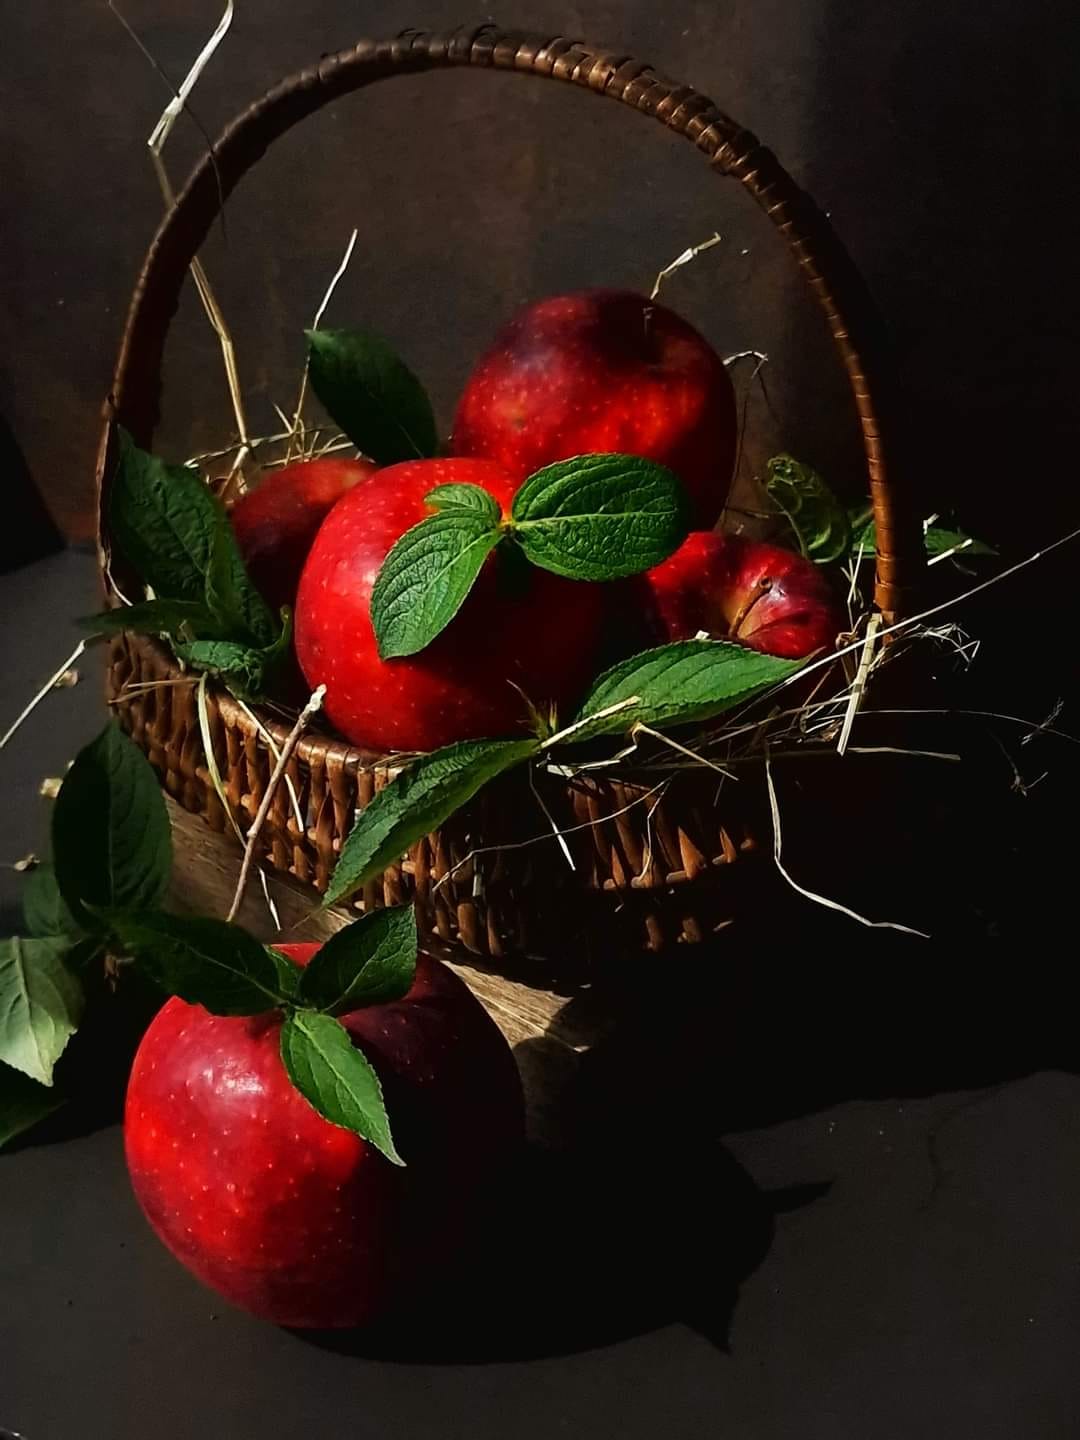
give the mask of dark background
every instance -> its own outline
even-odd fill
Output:
[[[918,921],[928,906],[950,915],[948,942],[918,953],[849,925],[798,943],[813,907],[797,909],[784,945],[750,934],[709,1005],[684,971],[664,997],[674,1013],[699,1016],[698,1045],[680,1056],[655,1000],[626,1066],[646,1091],[654,1073],[710,1073],[709,1111],[689,1136],[656,1114],[626,1141],[615,1188],[592,1209],[573,1188],[582,1222],[569,1254],[535,1254],[525,1225],[503,1273],[506,1356],[471,1342],[452,1301],[435,1357],[408,1349],[346,1357],[215,1308],[138,1223],[112,1127],[12,1155],[2,1180],[0,1420],[43,1440],[77,1435],[322,1434],[657,1436],[1069,1440],[1077,1434],[1077,1048],[1063,971],[1073,952],[1073,777],[1048,746],[1015,753],[1028,779],[1052,771],[1029,799],[1009,793],[1010,769],[962,770],[970,786],[899,891],[882,888],[877,912]],[[1080,91],[1077,11],[1071,0],[902,0],[731,0],[560,4],[499,5],[494,19],[623,46],[702,89],[763,137],[831,215],[885,311],[909,394],[911,482],[1015,560],[1076,524],[1074,345],[1080,311],[1072,229]],[[253,426],[264,431],[295,394],[301,336],[355,224],[361,240],[329,319],[382,329],[428,381],[444,424],[477,349],[521,299],[589,283],[649,285],[658,267],[717,229],[726,239],[664,292],[724,350],[766,349],[773,413],[754,412],[750,458],[787,446],[851,489],[859,483],[851,417],[816,313],[765,220],[689,146],[625,110],[567,87],[475,72],[394,80],[338,105],[283,141],[237,193],[205,259],[235,332]],[[5,568],[54,542],[31,481],[67,537],[90,539],[96,424],[133,280],[160,209],[145,142],[168,92],[102,0],[42,0],[4,7],[0,95],[0,479],[11,502],[0,538]],[[433,0],[241,0],[233,33],[198,87],[195,108],[209,133],[282,75],[366,34],[485,18]],[[1039,719],[1075,679],[1071,553],[964,612],[984,641],[972,702]],[[68,615],[92,608],[92,563],[68,554],[3,582],[7,711],[69,642]],[[161,449],[173,459],[219,443],[231,426],[216,344],[189,294],[169,352]],[[58,773],[77,742],[101,721],[90,683],[4,756],[12,855],[27,848],[38,777]],[[656,1311],[577,1343],[561,1331],[614,1274],[633,1286],[641,1259],[698,1288]],[[219,16],[218,0],[120,0],[124,13],[166,70],[179,80]],[[742,1190],[682,1170],[706,1133],[724,1143],[756,1189],[750,1216]],[[167,154],[178,182],[200,151],[199,131],[182,121]],[[539,1312],[559,1335],[519,1344],[514,1325]],[[818,887],[857,902],[866,891],[833,874]],[[812,881],[813,842],[792,848]],[[719,1249],[731,1273],[705,1263]]]
[[[1059,532],[1075,512],[1072,456],[1079,426],[1071,362],[1080,309],[1070,217],[1080,91],[1074,57],[1080,30],[1072,0],[911,0],[889,5],[858,0],[641,0],[575,5],[537,1],[496,6],[495,20],[622,45],[708,93],[769,143],[832,216],[886,312],[909,385],[916,441],[911,476],[939,505],[958,500],[964,520],[1016,548]],[[471,359],[509,309],[526,297],[597,282],[644,286],[678,251],[720,229],[726,244],[670,283],[666,297],[695,320],[722,350],[767,349],[775,408],[767,439],[820,463],[839,484],[858,484],[848,407],[830,366],[821,325],[768,224],[683,141],[591,95],[512,76],[469,73],[398,79],[343,102],[285,139],[238,193],[205,258],[239,343],[241,371],[256,430],[273,425],[272,402],[290,403],[301,358],[300,334],[356,224],[360,245],[330,318],[382,328],[430,383],[444,424]],[[0,407],[14,438],[4,444],[4,486],[19,486],[19,450],[63,531],[81,541],[91,536],[95,429],[133,279],[160,207],[144,142],[169,95],[103,0],[42,0],[5,8],[0,203],[2,233]],[[364,34],[483,18],[438,0],[241,0],[232,33],[196,91],[195,109],[209,134],[277,78]],[[217,444],[230,425],[215,342],[190,296],[171,347],[162,448],[178,456]],[[221,13],[218,0],[117,0],[167,74],[179,81]],[[203,142],[191,123],[180,122],[167,154],[174,179],[182,179]]]

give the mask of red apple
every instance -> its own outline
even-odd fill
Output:
[[[688,639],[703,631],[716,638],[729,638],[761,652],[788,658],[801,658],[816,650],[832,647],[838,634],[845,628],[844,619],[825,575],[817,565],[802,556],[777,546],[713,532],[695,531],[668,560],[633,581],[635,602],[641,605],[655,644]]]
[[[376,471],[370,462],[332,456],[296,462],[265,474],[256,487],[239,497],[228,513],[249,573],[257,588],[275,612],[284,606],[294,607],[301,571],[316,534],[328,512],[347,490]]]
[[[731,381],[721,359],[699,333],[669,309],[631,291],[595,290],[546,299],[517,311],[473,370],[458,406],[451,445],[455,454],[493,459],[521,478],[554,461],[585,453],[623,452],[659,461],[679,475],[689,491],[698,525],[712,526],[723,508],[732,478],[737,436],[736,406]]]
[[[528,700],[544,711],[552,701],[564,708],[577,698],[592,676],[602,618],[603,592],[599,586],[567,580],[527,565],[513,565],[499,550],[489,557],[458,614],[430,645],[413,656],[381,660],[368,608],[374,582],[388,551],[404,532],[433,512],[425,504],[426,493],[439,484],[466,483],[487,489],[506,514],[519,481],[492,462],[461,459],[409,461],[384,469],[338,504],[320,529],[301,579],[296,610],[296,652],[309,686],[326,685],[325,709],[332,723],[353,743],[380,751],[430,750],[462,739],[499,736],[529,728]]]
[[[218,1017],[175,998],[166,1003],[147,1031],[134,1061],[127,1094],[124,1128],[127,1162],[136,1196],[157,1235],[184,1266],[224,1297],[260,1317],[281,1325],[324,1328],[358,1325],[408,1298],[410,1288],[451,1253],[464,1207],[523,1136],[521,1087],[513,1056],[497,1028],[462,981],[440,963],[421,953],[412,988],[404,999],[347,1013],[341,1020],[379,1074],[397,1147],[407,1163],[400,1169],[354,1133],[325,1121],[291,1085],[279,1054],[280,1012],[252,1018]],[[318,945],[280,946],[296,963],[307,964]]]

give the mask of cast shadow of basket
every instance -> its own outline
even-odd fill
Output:
[[[763,1194],[722,1146],[723,1135],[789,1122],[850,1100],[871,1101],[981,1089],[1052,1067],[1080,1073],[1080,1059],[1061,978],[1053,979],[1053,956],[1017,967],[898,935],[878,934],[868,948],[860,935],[796,906],[786,915],[780,903],[750,950],[716,946],[653,958],[618,985],[618,1023],[585,1059],[566,1109],[575,1118],[565,1155],[531,1154],[488,1201],[474,1247],[422,1312],[365,1334],[313,1337],[331,1349],[382,1359],[454,1363],[521,1359],[586,1350],[681,1321],[723,1350],[740,1283],[760,1264],[769,1247],[775,1213],[827,1201],[827,1182]],[[657,989],[665,964],[676,985]],[[570,1009],[597,1003],[582,995],[567,1002]]]
[[[397,1362],[462,1364],[518,1361],[581,1352],[682,1322],[724,1350],[740,1283],[760,1263],[770,1245],[774,1210],[803,1202],[802,1195],[764,1196],[690,1104],[681,1102],[659,1075],[647,1086],[635,1085],[623,1104],[610,1093],[616,1078],[599,1056],[584,1070],[572,1110],[578,1122],[559,1153],[530,1146],[484,1199],[458,1263],[403,1317],[356,1332],[297,1332],[301,1339],[340,1353]]]
[[[476,1217],[478,1231],[457,1264],[408,1315],[356,1332],[296,1332],[304,1341],[347,1355],[405,1363],[462,1364],[518,1361],[576,1353],[625,1340],[677,1322],[686,1323],[723,1350],[740,1283],[759,1263],[769,1247],[772,1225],[771,1205],[727,1152],[714,1143],[687,1153],[677,1136],[641,1130],[618,1148],[599,1147],[586,1158],[529,1150]]]
[[[659,1076],[669,1103],[679,1106],[689,1143],[700,1146],[713,1138],[789,1122],[851,1100],[873,1101],[985,1088],[1052,1068],[1080,1074],[1080,1045],[1067,995],[1071,990],[1056,950],[1025,952],[1022,965],[1011,946],[967,948],[878,933],[869,946],[852,921],[820,922],[804,914],[798,930],[786,927],[780,913],[748,949],[670,957],[681,975],[680,985],[659,1000],[651,983],[621,1002],[618,1024],[586,1064],[603,1071],[603,1085],[595,1087],[596,1106],[644,1107]]]

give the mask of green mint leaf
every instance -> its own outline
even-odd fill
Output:
[[[163,990],[218,1015],[251,1015],[264,1013],[287,1002],[289,995],[283,993],[283,979],[278,960],[257,940],[240,927],[221,920],[198,917],[176,916],[154,911],[127,913],[112,911],[107,917],[111,929],[123,946],[129,950],[144,973]]]
[[[119,433],[119,458],[109,497],[110,526],[120,552],[155,593],[156,602],[182,602],[199,610],[146,613],[147,627],[173,634],[187,622],[195,634],[224,635],[260,646],[272,643],[279,629],[273,615],[247,576],[225,509],[192,468],[168,464],[138,448],[124,430]],[[131,607],[122,621],[103,622],[111,626],[137,628]]]
[[[927,555],[931,558],[955,551],[957,558],[964,556],[995,556],[998,552],[988,544],[956,530],[932,526],[927,528],[924,539]]]
[[[578,456],[546,467],[530,476],[515,494],[512,509],[512,532],[530,562],[573,580],[604,581],[639,573],[665,560],[682,542],[688,533],[689,509],[681,481],[666,467],[640,458],[615,453]]]
[[[847,557],[851,544],[851,526],[848,512],[814,469],[783,453],[768,461],[765,488],[770,498],[784,514],[804,556],[819,564],[834,563]]]
[[[255,649],[273,645],[280,631],[279,623],[247,574],[231,523],[223,508],[218,505],[205,580],[205,599],[207,607],[219,626],[218,634],[226,638],[250,641]]]
[[[299,1010],[287,1016],[281,1031],[280,1047],[282,1059],[292,1084],[321,1116],[337,1126],[356,1132],[395,1165],[405,1165],[394,1145],[378,1075],[339,1022],[329,1015]]]
[[[91,977],[100,978],[102,971],[102,963],[106,955],[108,946],[108,937],[97,935],[77,939],[71,936],[65,937],[69,946],[64,955],[64,963],[69,970],[78,977]]]
[[[119,457],[109,496],[109,525],[120,552],[158,597],[204,603],[205,577],[208,570],[219,507],[198,474],[188,467],[171,465],[139,449],[124,430],[119,431]]]
[[[369,332],[338,330],[315,330],[306,332],[309,343],[309,375],[313,390],[333,420],[363,454],[380,465],[436,455],[439,444],[431,403],[421,383],[383,339]]]
[[[79,981],[65,966],[63,957],[69,943],[61,937],[23,938],[0,939],[0,1060],[42,1085],[52,1086],[54,1066],[78,1027],[85,999]]]
[[[370,603],[371,618],[382,659],[406,656],[419,652],[435,638],[456,615],[478,575],[486,557],[500,541],[500,529],[487,517],[462,509],[452,509],[428,517],[402,535],[388,553],[375,580]]]
[[[52,826],[52,848],[56,879],[64,900],[77,921],[90,930],[100,930],[100,921],[92,911],[101,908],[152,908],[160,902],[168,886],[172,859],[171,833],[165,802],[153,770],[141,750],[112,721],[99,736],[78,754],[62,785],[55,804]]]
[[[42,862],[27,874],[22,893],[22,907],[25,926],[32,937],[77,937],[81,932],[82,928],[62,898],[52,863]]]
[[[794,673],[804,662],[781,659],[726,642],[695,640],[661,646],[621,661],[598,678],[571,726],[584,722],[567,740],[575,743],[606,734],[625,733],[638,723],[649,725],[678,724],[707,719]]]
[[[318,1010],[337,1013],[402,998],[411,988],[415,974],[417,951],[417,933],[415,915],[410,905],[376,911],[344,927],[324,944],[301,973],[297,994],[298,1003]]]
[[[267,951],[275,967],[279,992],[285,1000],[291,1001],[295,1000],[296,995],[302,970],[294,961],[271,946],[266,946]]]
[[[347,896],[399,860],[412,844],[438,827],[494,777],[537,754],[540,742],[534,739],[515,740],[479,740],[460,742],[423,756],[393,778],[359,814],[343,846],[322,904],[329,905]]]
[[[271,645],[261,648],[230,640],[200,640],[174,644],[177,655],[192,667],[222,679],[242,700],[260,700],[272,695],[289,657],[292,632],[291,616],[284,612],[285,617],[279,636]]]
[[[977,557],[995,556],[998,552],[991,546],[968,535],[961,531],[929,525],[924,532],[924,543],[927,556],[931,559],[955,551],[950,557],[959,560],[966,556]],[[860,547],[864,559],[876,555],[876,529],[872,517],[853,532],[850,549],[853,557],[859,555]]]
[[[223,628],[205,604],[197,601],[154,599],[112,609],[78,620],[79,627],[100,635],[109,635],[124,631],[146,634],[167,634],[180,637],[219,636]]]
[[[0,1064],[0,1149],[4,1148],[10,1141],[34,1127],[66,1103],[66,1097],[54,1088],[44,1086],[8,1066]]]
[[[500,507],[492,495],[482,487],[466,483],[447,483],[434,488],[425,495],[425,503],[439,511],[466,511],[486,519],[494,526],[499,524],[501,517]]]

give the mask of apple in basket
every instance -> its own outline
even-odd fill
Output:
[[[634,606],[639,606],[653,643],[686,640],[701,632],[736,641],[761,652],[792,659],[802,658],[819,649],[831,649],[846,623],[822,568],[795,552],[770,544],[714,532],[696,531],[666,560],[631,582]]]
[[[284,606],[294,607],[300,575],[316,533],[331,508],[352,487],[375,473],[376,467],[370,462],[336,456],[328,456],[295,462],[265,474],[254,487],[239,497],[230,509],[230,519],[249,574],[268,604],[277,612]]]
[[[631,454],[663,463],[681,478],[691,499],[696,524],[712,526],[722,511],[732,477],[737,435],[736,407],[732,385],[722,360],[700,334],[671,310],[634,292],[600,289],[549,298],[520,309],[499,333],[470,376],[457,408],[451,445],[454,454],[495,460],[520,478],[558,460],[599,451]]]
[[[326,685],[325,710],[333,725],[353,743],[383,752],[432,750],[459,740],[530,730],[530,703],[543,712],[552,704],[569,707],[580,695],[593,675],[603,617],[602,588],[523,564],[503,546],[486,558],[474,585],[445,629],[419,653],[382,660],[371,618],[372,590],[386,555],[406,532],[434,513],[424,498],[439,485],[468,485],[488,492],[505,517],[521,481],[492,461],[454,458],[408,461],[384,468],[338,502],[319,530],[301,577],[295,616],[296,655],[309,686]]]
[[[379,1078],[402,1167],[359,1135],[323,1118],[291,1083],[280,1052],[283,1014],[221,1016],[173,997],[165,1004],[143,1037],[129,1080],[124,1127],[127,1161],[135,1193],[155,1232],[180,1262],[228,1300],[271,1322],[289,1326],[325,1328],[361,1325],[409,1296],[452,1249],[465,1208],[523,1136],[523,1098],[514,1058],[501,1034],[463,982],[438,961],[420,953],[408,994],[338,1016]],[[280,953],[306,967],[319,945],[280,946]]]

